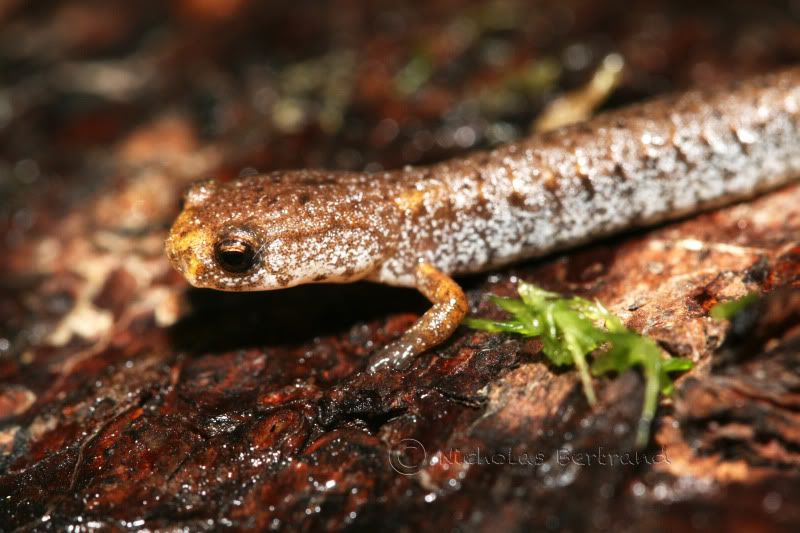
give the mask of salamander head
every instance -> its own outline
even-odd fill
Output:
[[[277,184],[273,176],[257,176],[225,184],[209,181],[198,182],[189,189],[184,198],[184,207],[172,227],[165,246],[167,255],[175,268],[194,286],[230,291],[270,290],[307,283],[352,281],[363,278],[375,270],[382,260],[382,243],[375,229],[381,227],[380,212],[362,205],[360,196],[350,188],[329,184]]]

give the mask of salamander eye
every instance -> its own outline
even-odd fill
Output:
[[[245,272],[251,269],[255,262],[255,250],[253,245],[248,241],[240,237],[233,237],[218,242],[215,246],[215,258],[220,267],[230,273],[240,273]]]

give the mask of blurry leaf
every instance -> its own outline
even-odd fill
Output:
[[[418,91],[428,80],[433,72],[433,62],[430,56],[424,52],[419,52],[413,56],[405,66],[399,71],[395,77],[395,87],[398,92],[405,95],[411,95]]]

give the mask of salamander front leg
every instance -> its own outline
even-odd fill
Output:
[[[428,263],[419,263],[416,272],[416,288],[433,303],[432,307],[425,313],[398,339],[382,349],[370,359],[368,370],[372,373],[385,366],[400,369],[407,365],[413,357],[441,343],[451,336],[468,311],[468,302],[462,290],[454,280]]]

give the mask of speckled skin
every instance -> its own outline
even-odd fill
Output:
[[[524,258],[535,257],[629,228],[647,225],[750,196],[800,177],[800,68],[792,68],[727,87],[687,92],[600,115],[585,123],[542,134],[493,150],[428,166],[374,174],[304,170],[269,173],[228,183],[202,182],[193,186],[167,240],[166,251],[174,265],[193,285],[233,291],[273,289],[314,282],[346,282],[362,279],[418,288],[435,304],[405,336],[384,349],[373,361],[373,370],[387,364],[400,366],[416,354],[448,338],[468,310],[464,295],[449,275],[488,270]],[[243,273],[227,273],[214,258],[214,244],[229,236],[242,236],[257,247],[254,266]]]

